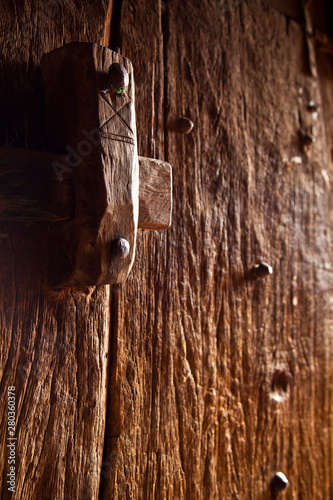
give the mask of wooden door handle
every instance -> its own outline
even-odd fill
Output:
[[[172,169],[168,162],[138,157],[135,114],[133,68],[129,60],[105,47],[89,43],[70,43],[43,56],[41,63],[44,83],[46,124],[46,140],[48,152],[40,152],[7,148],[0,148],[0,220],[47,220],[52,222],[49,243],[51,285],[56,287],[79,286],[120,283],[125,281],[133,265],[138,228],[156,230],[168,229],[171,223],[172,199]]]

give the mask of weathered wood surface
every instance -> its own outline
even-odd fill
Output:
[[[6,411],[6,386],[17,384],[18,428],[18,491],[15,498],[97,498],[100,482],[100,499],[270,499],[269,481],[276,470],[283,470],[291,483],[279,499],[327,499],[333,497],[332,374],[332,183],[331,72],[325,69],[330,59],[319,59],[318,80],[311,76],[303,28],[260,0],[242,1],[124,1],[120,12],[118,44],[133,63],[136,83],[136,108],[139,154],[167,159],[173,166],[174,203],[172,228],[166,233],[139,232],[136,260],[128,281],[121,286],[64,291],[56,294],[43,287],[47,227],[1,224],[0,253],[2,274],[1,301],[1,413]],[[41,54],[74,39],[94,41],[109,40],[112,6],[97,2],[81,2],[79,13],[72,2],[63,2],[56,15],[36,31],[36,11],[2,4],[5,79],[1,79],[0,135],[2,144],[42,149],[42,97],[37,67]],[[274,274],[264,280],[244,281],[245,274],[261,259],[274,267]],[[167,128],[182,114],[194,120],[194,130],[186,137]],[[1,420],[1,455],[5,453],[6,422]],[[6,498],[4,461],[0,461],[2,497]],[[303,134],[311,134],[317,141],[304,147]],[[109,353],[111,373],[107,381],[105,356]],[[318,103],[317,115],[307,106],[312,99]],[[10,43],[7,32],[19,37]]]
[[[66,155],[47,152],[33,151],[20,148],[12,148],[0,147],[0,220],[21,222],[42,221],[49,222],[70,219],[75,216],[74,203],[74,190],[72,173],[74,169],[72,152]],[[139,201],[138,228],[149,230],[165,230],[170,227],[172,216],[172,168],[167,162],[150,158],[138,157],[139,167]]]
[[[69,219],[74,217],[74,193],[72,179],[63,179],[61,185],[52,167],[53,162],[66,164],[66,157],[45,152],[33,151],[17,148],[8,148],[0,147],[0,220],[5,221],[12,220],[29,222],[40,221],[57,221]]]
[[[109,49],[96,44],[80,43],[70,43],[42,57],[43,80],[45,89],[46,126],[47,142],[51,150],[72,152],[72,173],[75,190],[75,216],[73,220],[52,226],[50,238],[53,249],[52,262],[52,283],[58,286],[87,286],[120,283],[126,280],[134,261],[139,209],[139,170],[136,139],[135,106],[133,69],[130,61]],[[129,81],[124,93],[118,94],[109,88],[108,75],[112,63],[121,64],[127,72]],[[128,242],[128,255],[119,258],[111,252],[111,243],[120,237]]]
[[[145,105],[136,109],[141,138],[140,154],[150,155],[151,144],[161,144],[155,118],[164,115],[166,125],[184,114],[193,120],[196,128],[186,137],[165,128],[165,158],[173,165],[174,185],[173,225],[166,235],[143,235],[133,272],[113,304],[112,316],[119,315],[113,334],[112,396],[110,400],[105,461],[109,467],[104,479],[102,498],[270,499],[270,479],[278,469],[285,473],[291,483],[280,499],[326,499],[332,497],[332,304],[332,228],[331,159],[326,153],[325,126],[320,82],[311,76],[303,28],[263,2],[187,2],[174,0],[164,3],[158,12],[155,2],[124,2],[121,13],[119,43],[135,67],[138,103],[144,97]],[[262,258],[274,267],[274,274],[265,280],[245,281],[243,276]],[[163,92],[160,79],[161,67],[166,75],[164,104],[147,118],[146,108],[156,109]],[[309,132],[317,141],[305,148],[302,137]],[[317,117],[308,105],[311,99],[319,103]]]
[[[167,162],[143,157],[139,157],[139,215],[138,228],[152,230],[165,230],[169,228],[171,224],[172,214],[172,168]]]
[[[0,305],[1,338],[0,357],[0,411],[1,417],[0,436],[0,496],[4,499],[97,499],[104,442],[107,376],[110,324],[110,287],[53,291],[46,286],[48,255],[48,224],[15,224],[2,222],[0,226],[0,264],[1,272]],[[82,1],[78,7],[73,1],[61,0],[40,2],[0,2],[1,31],[0,128],[0,145],[44,150],[44,111],[40,59],[43,54],[72,40],[101,42],[104,35],[103,30],[108,6],[102,2]],[[13,496],[7,489],[7,386],[15,386],[16,398],[16,492]]]
[[[332,33],[330,22],[332,15],[332,5],[330,1],[325,0],[321,0],[317,2],[314,2],[306,0],[266,0],[266,4],[275,7],[287,16],[301,23],[304,23],[305,19],[304,11],[310,12],[313,28],[310,33],[315,35],[317,31],[322,34],[330,32],[331,37]]]

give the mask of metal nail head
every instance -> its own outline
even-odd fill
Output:
[[[185,116],[181,116],[176,123],[174,129],[178,132],[186,135],[190,133],[192,130],[194,126],[194,124],[192,120]]]
[[[118,63],[114,63],[110,65],[108,77],[109,79],[109,85],[115,92],[119,94],[123,93],[125,89],[129,83],[129,76],[127,71],[125,67]]]
[[[111,258],[118,259],[124,259],[129,255],[130,249],[130,245],[128,241],[126,239],[122,238],[117,238],[112,241],[110,250],[111,254]]]
[[[254,277],[257,278],[264,278],[272,274],[273,274],[273,268],[267,263],[263,261],[261,263],[254,265],[252,269]]]
[[[308,104],[308,109],[311,111],[316,111],[317,109],[317,104],[314,100],[310,100]]]
[[[272,492],[276,493],[284,490],[287,486],[289,481],[288,480],[286,476],[281,472],[277,472],[273,477],[271,480],[271,486]]]

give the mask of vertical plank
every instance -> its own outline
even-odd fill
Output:
[[[171,450],[172,445],[178,446],[177,436],[172,436],[173,425],[172,415],[163,415],[164,421],[162,425],[160,410],[162,394],[160,381],[166,374],[171,375],[170,367],[161,365],[168,357],[171,348],[166,344],[166,356],[162,356],[163,340],[167,338],[168,324],[162,324],[161,308],[168,308],[169,290],[165,285],[169,238],[168,232],[158,232],[138,231],[136,258],[128,283],[120,287],[113,287],[114,294],[111,309],[111,316],[118,319],[112,323],[112,364],[105,452],[103,459],[102,486],[102,498],[124,499],[158,495],[160,491],[169,490],[170,497],[183,498],[182,473],[180,459],[176,459]],[[120,14],[117,44],[123,55],[132,61],[136,86],[136,112],[139,155],[165,160],[164,149],[164,79],[162,14],[163,6],[160,2],[150,1],[123,2]],[[174,487],[172,478],[174,473],[179,475],[179,480]],[[164,464],[170,477],[165,476]]]
[[[153,128],[155,103],[150,82],[156,66],[164,70],[165,158],[174,168],[174,207],[172,228],[165,235],[143,235],[139,244],[139,257],[128,282],[118,291],[113,313],[119,317],[113,326],[112,389],[109,411],[106,464],[110,464],[103,488],[103,498],[179,498],[196,499],[233,498],[270,499],[270,480],[277,470],[283,470],[291,484],[279,498],[331,498],[332,471],[327,443],[332,441],[332,388],[331,289],[332,194],[329,185],[333,166],[327,154],[324,117],[321,110],[315,117],[308,108],[310,100],[318,101],[320,111],[324,106],[318,80],[310,76],[303,28],[263,2],[193,2],[169,0],[157,12],[155,4],[124,2],[119,25],[123,54],[130,58],[136,70],[139,155],[151,155],[152,133],[161,134],[164,121],[159,119],[160,132]],[[274,274],[264,280],[245,280],[252,266],[263,258],[273,266]],[[183,137],[167,127],[183,113],[195,122],[193,133]],[[310,133],[317,141],[304,148],[303,137]],[[154,44],[163,37],[163,62]]]
[[[104,440],[106,388],[110,322],[109,309],[110,287],[102,287],[54,291],[47,286],[47,271],[49,256],[48,236],[50,227],[46,224],[2,223],[0,227],[0,256],[1,276],[0,299],[1,342],[0,353],[0,410],[2,417],[0,431],[0,492],[1,498],[41,499],[98,498]],[[73,40],[99,42],[103,36],[104,21],[108,7],[105,2],[80,2],[56,0],[41,2],[2,2],[0,9],[3,30],[1,31],[0,140],[2,145],[40,149],[44,148],[44,116],[43,89],[39,64],[42,54]],[[8,491],[9,456],[7,423],[8,407],[8,386],[15,386],[15,438],[15,495]]]

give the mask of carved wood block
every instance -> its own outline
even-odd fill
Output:
[[[33,221],[51,221],[49,248],[51,286],[59,287],[122,283],[127,277],[134,262],[137,229],[163,230],[170,226],[172,206],[172,174],[170,165],[163,161],[137,157],[133,70],[130,61],[107,48],[88,43],[72,43],[53,51],[42,58],[42,67],[45,93],[46,115],[46,137],[48,149],[56,153],[39,152],[8,148],[0,148],[0,220]]]
[[[66,164],[54,166],[59,177],[72,175],[75,193],[75,218],[70,221],[53,225],[51,237],[54,245],[50,267],[52,284],[56,286],[68,286],[119,283],[125,281],[133,265],[137,228],[164,229],[170,226],[171,206],[171,168],[167,163],[141,158],[142,172],[140,177],[145,185],[140,203],[141,221],[139,225],[139,168],[136,135],[133,70],[130,61],[107,48],[87,43],[71,43],[46,55],[42,58],[42,67],[45,90],[47,144],[50,149],[67,154]],[[121,64],[128,72],[128,84],[125,89],[119,88],[120,83],[110,84],[109,69],[113,63]]]
[[[64,221],[75,217],[74,202],[75,193],[71,170],[71,161],[68,155],[14,148],[0,147],[0,221],[42,222]],[[139,213],[138,228],[148,230],[167,230],[171,224],[172,202],[172,168],[167,162],[139,156]]]
[[[136,136],[133,69],[129,60],[104,47],[88,43],[70,43],[42,57],[42,69],[45,92],[47,145],[49,149],[72,154],[72,173],[75,190],[75,219],[54,225],[51,236],[54,246],[51,256],[52,260],[50,267],[52,285],[68,286],[117,283],[122,282],[127,278],[134,261],[136,236],[138,223],[138,201],[139,175]],[[108,74],[111,64],[116,62],[123,65],[129,74],[129,83],[125,93],[119,94],[108,89]],[[113,253],[113,242],[126,239],[128,246],[126,254]]]

